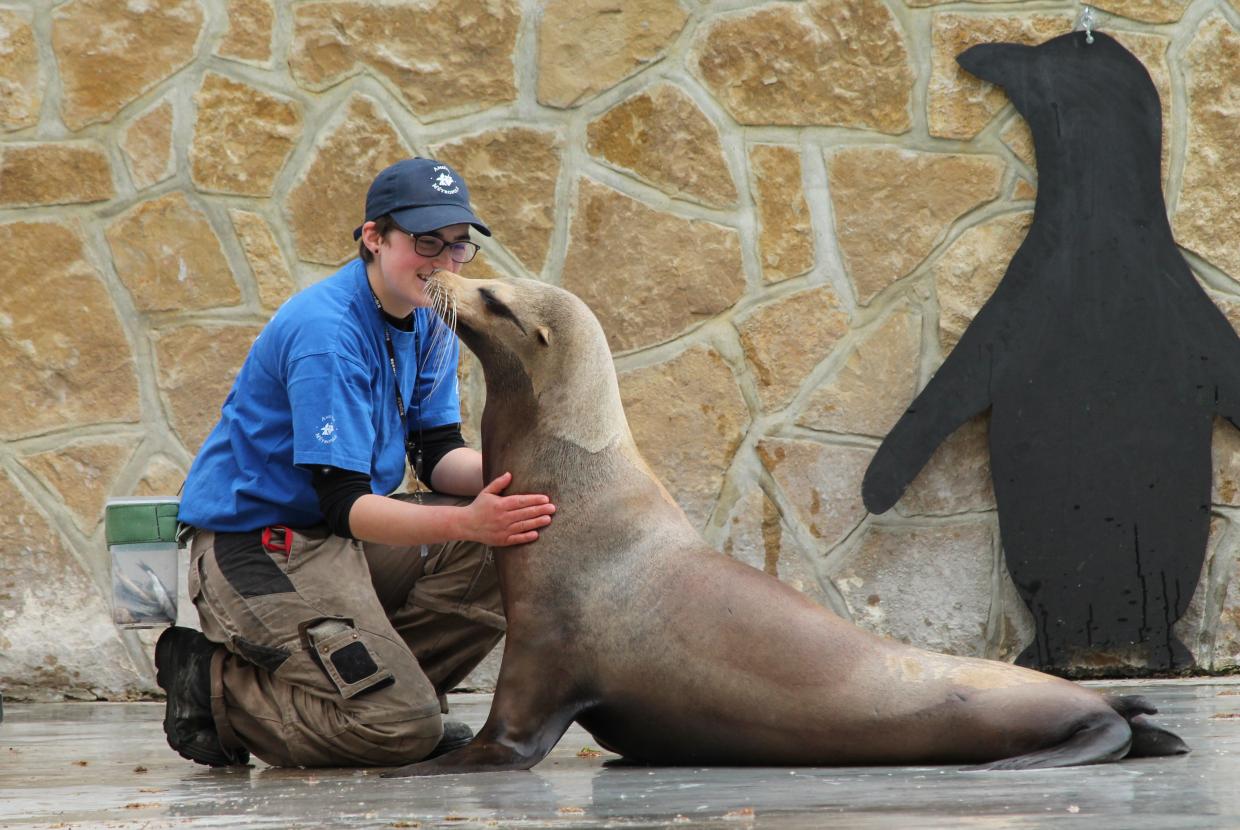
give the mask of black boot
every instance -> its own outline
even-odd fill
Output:
[[[463,722],[445,719],[443,721],[443,735],[438,743],[424,760],[437,757],[465,746],[473,739],[474,734],[471,728]]]
[[[224,747],[216,730],[210,703],[210,662],[216,646],[201,633],[192,629],[173,626],[162,633],[155,647],[156,682],[167,694],[164,728],[169,746],[184,758],[212,767],[247,764],[250,754],[244,749],[228,749]]]

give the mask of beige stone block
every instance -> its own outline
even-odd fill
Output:
[[[813,393],[796,420],[797,425],[821,431],[883,437],[905,411],[917,393],[921,330],[921,316],[908,306],[898,309],[871,334],[859,343],[845,364],[829,380]]]
[[[102,521],[106,499],[113,494],[118,474],[134,452],[136,440],[123,441],[76,441],[53,450],[28,456],[23,459],[23,464],[59,495],[79,528],[88,534]]]
[[[943,12],[933,16],[931,71],[927,96],[928,124],[931,135],[946,138],[969,139],[977,135],[1008,102],[1001,88],[972,76],[956,64],[956,57],[968,48],[981,43],[1006,42],[1034,45],[1072,30],[1073,16],[1035,14],[1003,15]]]
[[[856,289],[859,304],[865,305],[888,286],[912,272],[945,237],[956,219],[999,196],[1005,165],[996,157],[914,152],[888,147],[857,147],[838,150],[827,157],[829,187],[835,216],[835,228],[844,265]]]
[[[120,144],[134,184],[140,191],[171,176],[174,171],[174,162],[172,140],[174,121],[174,108],[170,99],[164,99],[134,120],[122,134]]]
[[[968,229],[952,244],[934,266],[933,275],[940,308],[939,329],[940,346],[944,355],[951,351],[980,308],[992,295],[1006,272],[1009,262],[1023,241],[1032,222],[1033,214],[1030,210],[1017,213],[1005,214]]]
[[[378,0],[304,3],[293,7],[293,39],[288,64],[297,83],[312,90],[323,91],[356,74],[366,71],[388,82],[414,114],[422,118],[440,118],[484,109],[516,99],[514,48],[521,17],[519,0],[425,0],[402,8]]]
[[[861,499],[861,481],[874,453],[870,448],[828,444],[796,439],[767,438],[760,441],[757,448],[759,458],[780,489],[785,503],[791,506],[794,518],[816,539],[821,540],[825,550],[830,550],[860,525],[867,514]]]
[[[461,276],[477,279],[502,279],[522,276],[512,272],[506,267],[487,254],[486,247],[503,244],[484,237],[480,241],[481,247],[478,253],[472,261],[462,267]]]
[[[191,178],[200,190],[261,197],[271,195],[274,181],[291,152],[301,132],[302,120],[299,105],[289,99],[264,92],[252,86],[209,72],[194,98],[197,111],[194,135],[189,151]]]
[[[688,16],[681,4],[673,0],[548,0],[542,6],[538,32],[538,101],[545,105],[564,108],[577,106],[662,58],[684,26]]]
[[[1032,613],[1022,599],[1011,578],[1004,557],[1001,552],[997,559],[999,571],[999,589],[994,601],[998,604],[995,615],[996,627],[991,636],[993,648],[988,657],[1011,662],[1035,639],[1035,621]]]
[[[188,201],[180,191],[140,203],[116,218],[105,230],[118,276],[129,291],[138,310],[145,312],[211,308],[238,304],[241,296],[216,234],[206,215]]]
[[[80,228],[73,221],[61,220],[50,222],[0,224],[0,364],[4,365],[7,388],[21,392],[0,398],[0,438],[9,439],[91,424],[139,419],[138,387],[133,355],[107,288],[95,266],[87,259]],[[55,256],[38,256],[36,252],[55,249]]]
[[[562,139],[554,132],[517,127],[510,127],[488,131],[431,148],[432,155],[451,165],[463,175],[468,183],[472,207],[493,232],[496,241],[510,251],[535,275],[545,266],[555,225],[556,188],[562,161]]]
[[[102,147],[92,141],[65,141],[42,143],[15,143],[0,145],[0,206],[33,206],[98,202],[113,198],[114,192],[110,166]]]
[[[292,274],[267,220],[261,214],[234,208],[229,213],[234,228],[255,278],[262,307],[268,310],[275,310],[296,291]]]
[[[6,696],[59,700],[66,698],[94,700],[98,693],[111,699],[146,687],[137,673],[120,640],[98,585],[72,554],[44,512],[4,474],[0,472],[0,503],[5,504],[0,520],[0,622],[0,685]]]
[[[272,39],[275,16],[275,9],[271,0],[226,0],[227,27],[214,53],[227,58],[263,65],[270,63],[272,55]]]
[[[910,106],[915,77],[904,33],[897,19],[880,0],[812,0],[802,4],[781,3],[718,18],[705,26],[688,60],[725,109],[742,125],[837,126],[875,130],[900,135],[911,128]]]
[[[657,210],[583,176],[580,182],[570,230],[570,243],[563,271],[563,286],[583,299],[599,318],[613,351],[624,351],[665,342],[731,307],[745,290],[738,232],[707,221],[688,220]]]
[[[151,333],[157,364],[157,384],[169,413],[169,422],[186,449],[195,454],[219,418],[220,409],[261,327],[245,325],[207,324],[181,324]]]
[[[1035,185],[1023,178],[1019,178],[1016,182],[1013,188],[1012,197],[1013,201],[1032,201],[1036,199],[1037,190]]]
[[[1093,0],[1092,4],[1097,10],[1148,23],[1172,23],[1180,20],[1191,0]]]
[[[153,456],[148,461],[134,489],[134,496],[174,496],[179,493],[186,477],[187,471],[184,467],[162,456]]]
[[[759,225],[758,248],[764,282],[771,284],[805,273],[813,268],[815,261],[814,239],[810,213],[803,186],[800,152],[795,147],[772,145],[754,145],[749,150],[750,179]]]
[[[715,508],[725,475],[749,425],[750,414],[729,366],[714,348],[695,346],[666,362],[618,374],[622,401],[634,438],[643,456],[694,524],[701,529]]]
[[[943,441],[897,503],[895,512],[905,516],[946,516],[996,509],[991,473],[987,415],[978,415],[961,426]]]
[[[1170,23],[1180,20],[1190,0],[1093,0],[1090,4],[1098,11],[1104,13],[1096,16],[1097,24],[1094,31],[1102,30],[1110,34],[1116,34],[1108,24],[1107,15],[1117,15],[1139,21],[1153,23]],[[906,5],[916,8],[930,7],[949,4],[958,4],[960,0],[905,0]],[[979,5],[1004,3],[1011,6],[1010,0],[967,0],[967,2]]]
[[[1234,639],[1236,629],[1222,623],[1221,611],[1227,598],[1231,573],[1235,557],[1235,543],[1230,540],[1227,533],[1228,521],[1214,514],[1210,521],[1210,529],[1201,572],[1190,600],[1181,619],[1173,627],[1174,633],[1192,653],[1200,668],[1211,669],[1221,668],[1215,658],[1216,648],[1221,645],[1224,652],[1236,653]]]
[[[737,192],[724,156],[718,128],[686,93],[671,83],[661,83],[627,99],[589,123],[587,129],[588,151],[676,198],[684,198],[717,208],[735,207]]]
[[[849,331],[849,315],[834,290],[827,286],[819,286],[798,292],[760,306],[735,322],[747,360],[752,369],[763,410],[769,412],[780,410],[790,403],[806,378],[832,351],[837,343]]]
[[[371,182],[382,169],[413,154],[390,121],[373,100],[365,96],[353,95],[319,141],[309,161],[286,200],[288,227],[292,231],[297,254],[302,260],[335,266],[356,255],[358,249],[351,232],[364,221],[365,196]]]
[[[1213,462],[1212,485],[1212,504],[1240,508],[1240,430],[1221,418],[1215,418],[1212,439],[1212,456]]]
[[[1195,252],[1236,279],[1240,281],[1240,248],[1234,243],[1240,236],[1240,213],[1235,208],[1240,202],[1240,156],[1235,151],[1236,124],[1240,122],[1240,98],[1235,91],[1240,88],[1240,35],[1221,14],[1215,12],[1202,22],[1183,59],[1188,97],[1188,121],[1184,171],[1177,211],[1173,219],[1174,232],[1179,244]]]
[[[992,528],[984,522],[923,527],[872,526],[866,530],[858,547],[831,569],[830,576],[843,597],[856,625],[905,643],[945,654],[978,657],[985,657],[994,565],[994,544]]]
[[[1028,124],[1021,115],[1016,114],[1003,129],[1000,135],[1001,139],[1016,156],[1032,171],[1036,172],[1036,154],[1032,134]]]
[[[68,128],[76,131],[89,124],[110,121],[122,108],[193,60],[205,17],[199,0],[144,0],[140,3],[122,3],[115,0],[71,0],[52,11],[52,45],[62,82],[61,115]]]
[[[37,125],[43,98],[43,87],[39,79],[38,51],[30,13],[12,9],[0,9],[0,95],[0,130],[15,130]]]
[[[738,500],[727,520],[726,534],[721,547],[722,553],[773,576],[829,610],[830,604],[815,573],[811,558],[784,523],[777,507],[760,488],[753,486]]]

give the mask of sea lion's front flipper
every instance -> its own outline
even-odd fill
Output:
[[[540,654],[521,647],[520,641],[515,638],[506,650],[487,722],[471,742],[455,751],[384,773],[382,777],[387,778],[530,769],[551,751],[583,707],[571,699],[571,691],[559,685],[560,676],[544,669],[554,661],[545,653]]]
[[[384,778],[424,776],[463,773],[523,770],[529,769],[543,759],[557,743],[574,719],[576,709],[563,709],[549,713],[529,711],[523,715],[532,722],[511,722],[497,716],[494,705],[488,722],[474,739],[464,747],[435,758],[402,767],[383,774]]]

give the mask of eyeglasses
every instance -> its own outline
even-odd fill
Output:
[[[417,254],[429,259],[439,256],[446,246],[449,250],[449,255],[452,261],[462,264],[471,261],[479,250],[479,245],[470,241],[449,242],[435,235],[420,235],[409,233],[414,245],[414,249]]]

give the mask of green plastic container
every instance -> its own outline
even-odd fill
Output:
[[[174,497],[129,497],[108,500],[105,511],[105,535],[110,553],[113,594],[113,621],[124,628],[156,627],[175,623],[177,614],[178,561],[177,524],[178,499]]]

